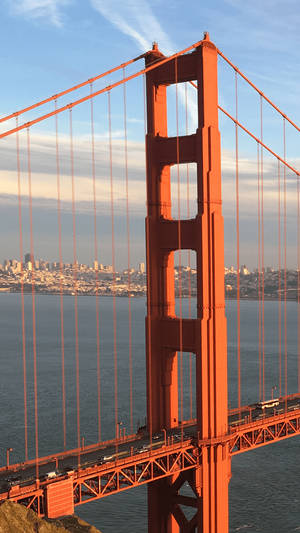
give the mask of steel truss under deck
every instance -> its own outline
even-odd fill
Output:
[[[72,479],[73,501],[74,506],[89,502],[141,485],[165,478],[176,479],[169,484],[175,494],[172,503],[172,512],[178,522],[185,524],[186,519],[181,510],[180,504],[195,507],[196,499],[178,494],[181,484],[188,480],[189,476],[181,473],[201,468],[201,457],[205,448],[229,447],[229,455],[235,455],[295,436],[300,435],[300,409],[274,416],[262,418],[257,421],[232,428],[230,433],[220,438],[203,441],[199,440],[195,437],[176,444],[167,445],[157,450],[141,453],[100,465],[78,470],[67,479]],[[0,499],[9,499],[23,504],[28,508],[33,508],[41,517],[46,514],[47,500],[46,495],[48,489],[63,482],[68,476],[60,476],[53,480],[48,482],[37,483],[23,487],[17,485],[11,488],[9,492],[0,495]],[[195,490],[191,479],[191,489]]]

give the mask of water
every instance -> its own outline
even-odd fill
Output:
[[[285,533],[300,530],[299,461],[299,437],[294,438],[234,457],[232,461],[232,478],[230,484],[230,532],[247,531],[254,533]],[[37,301],[38,404],[39,412],[39,455],[55,452],[63,448],[61,397],[61,363],[59,297],[39,295]],[[1,321],[0,390],[1,416],[0,459],[4,465],[6,448],[12,446],[11,458],[14,463],[24,457],[24,427],[20,295],[0,293]],[[95,297],[79,297],[79,330],[81,434],[87,444],[97,441],[97,378]],[[76,508],[76,513],[106,533],[121,532],[142,533],[147,531],[146,487],[140,487]],[[100,315],[101,401],[102,439],[113,437],[114,404],[113,371],[113,303],[111,298],[101,298],[99,308]],[[241,308],[242,403],[254,402],[258,397],[258,303],[253,301],[242,301]],[[133,404],[134,430],[138,423],[142,423],[145,412],[144,329],[145,299],[132,299],[133,383],[134,387]],[[73,297],[64,297],[67,434],[67,448],[76,447],[77,438],[76,415],[76,396],[74,334],[75,330]],[[128,300],[120,297],[117,301],[117,336],[119,419],[129,433],[130,427],[128,353]],[[266,398],[275,384],[279,390],[277,302],[265,302],[265,382]],[[31,297],[27,294],[25,298],[29,454],[34,457],[34,420]],[[295,302],[287,302],[288,392],[295,392],[297,387],[297,307]],[[236,406],[236,302],[230,300],[227,304],[228,331],[229,399],[231,407]],[[189,411],[188,380],[189,357],[185,355],[183,376],[184,388],[184,410],[186,417]],[[284,345],[284,336],[282,331],[282,349]],[[188,302],[183,302],[184,312]]]

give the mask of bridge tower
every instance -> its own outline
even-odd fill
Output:
[[[146,57],[146,66],[154,62],[163,62],[158,67],[146,73],[147,125],[146,147],[147,157],[147,207],[146,230],[148,295],[146,324],[147,386],[147,414],[150,433],[178,426],[178,388],[177,351],[192,352],[196,359],[196,389],[198,438],[207,442],[196,469],[152,483],[148,486],[148,533],[176,533],[180,532],[223,533],[228,532],[228,486],[230,475],[230,457],[226,442],[228,410],[227,405],[227,348],[224,285],[224,234],[221,207],[221,176],[220,137],[218,126],[217,50],[207,34],[194,52],[177,57],[165,63],[156,43]],[[194,134],[177,137],[168,137],[167,103],[167,86],[188,81],[197,82],[198,102],[198,128]],[[181,319],[175,315],[174,252],[179,249],[191,249],[197,253],[197,319]],[[170,173],[171,165],[190,163],[197,163],[197,213],[194,219],[179,221],[172,218]],[[189,483],[194,495],[190,497],[180,494],[180,489],[185,482]],[[194,507],[194,516],[187,518],[181,506]]]

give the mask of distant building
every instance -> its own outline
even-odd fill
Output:
[[[145,264],[146,263],[142,262],[140,264],[139,262],[138,269],[139,267],[139,271],[141,274],[145,273]]]
[[[21,262],[17,261],[15,261],[12,267],[15,273],[20,273],[22,269],[22,267],[21,269],[22,265]]]
[[[26,262],[24,263],[33,262],[33,258],[31,258],[31,253],[26,253],[24,257],[24,262]]]
[[[242,275],[249,275],[250,273],[251,272],[247,269],[246,265],[242,265],[240,269],[241,276]]]

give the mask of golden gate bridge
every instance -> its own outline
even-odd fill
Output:
[[[298,435],[300,431],[300,344],[297,340],[298,390],[290,391],[288,385],[288,335],[287,330],[288,262],[293,260],[298,272],[297,307],[299,331],[300,240],[299,173],[292,158],[287,157],[287,128],[299,133],[299,127],[248,79],[204,34],[204,39],[169,57],[165,57],[154,42],[153,49],[102,74],[0,119],[2,148],[13,159],[19,221],[20,295],[22,318],[21,348],[23,361],[24,403],[24,459],[17,464],[9,464],[9,448],[6,463],[0,470],[1,498],[19,502],[50,518],[73,513],[76,506],[144,484],[148,486],[148,532],[181,532],[226,533],[228,529],[228,487],[231,475],[231,456]],[[78,302],[79,292],[78,237],[76,196],[81,176],[79,145],[82,141],[90,162],[91,201],[93,212],[93,243],[95,265],[99,262],[98,186],[101,179],[98,160],[99,140],[95,107],[100,98],[106,117],[106,188],[102,190],[111,222],[112,288],[116,287],[116,205],[120,196],[116,183],[114,155],[117,151],[112,127],[115,90],[122,90],[122,136],[124,191],[123,203],[128,282],[128,355],[130,436],[120,431],[119,400],[117,297],[113,291],[112,355],[114,435],[110,441],[102,440],[101,369],[101,322],[99,316],[99,272],[95,268],[95,293],[97,412],[97,443],[85,445],[81,441],[80,360]],[[37,366],[39,358],[36,301],[37,285],[34,263],[31,270],[33,382],[34,398],[34,458],[29,454],[28,375],[28,346],[26,335],[23,264],[25,230],[23,222],[24,200],[28,201],[30,254],[33,260],[35,254],[34,183],[33,177],[35,160],[32,150],[37,126],[41,124],[54,149],[50,154],[55,170],[56,185],[57,237],[60,273],[60,313],[62,446],[53,455],[40,455],[39,411]],[[134,348],[132,337],[131,279],[130,182],[132,158],[128,136],[128,93],[135,80],[142,80],[135,97],[144,107],[146,206],[147,315],[145,321],[147,394],[147,424],[134,433],[134,400],[132,359]],[[255,404],[242,405],[242,371],[243,349],[240,327],[240,282],[241,216],[245,198],[240,194],[243,187],[243,152],[245,139],[251,144],[255,174],[251,186],[257,193],[250,198],[256,225],[258,286],[257,397]],[[224,282],[224,232],[222,211],[221,150],[219,126],[231,123],[234,146],[231,173],[233,180],[236,269],[237,341],[236,365],[237,387],[236,407],[228,409],[227,352]],[[75,347],[74,357],[77,448],[67,449],[67,422],[65,372],[65,344],[62,211],[64,199],[65,146],[68,150],[69,188],[72,223],[73,284]],[[271,397],[266,384],[265,323],[265,251],[268,238],[266,220],[272,208],[272,231],[278,234],[274,247],[278,262],[278,325],[274,324],[278,337],[277,359],[272,362],[278,372],[278,398]],[[189,278],[188,316],[183,315],[182,268],[186,259],[189,269],[194,253],[197,284],[196,317],[191,312],[191,287]],[[219,103],[218,61],[232,74],[232,104]],[[265,139],[266,105],[279,118],[280,130],[273,145]],[[253,92],[256,107],[247,123],[241,120],[240,96],[245,87]],[[89,135],[77,140],[73,114],[76,109],[83,110],[80,117],[89,123]],[[184,416],[183,360],[189,359],[188,402],[189,417]],[[289,258],[288,216],[293,207],[295,222],[292,235],[294,258]],[[174,256],[178,258],[178,299],[175,307]],[[270,183],[266,178],[266,168],[271,169],[274,188],[269,196]],[[182,493],[185,484],[190,485],[192,497]],[[28,191],[21,190],[24,176],[27,180]],[[73,97],[72,102],[64,103],[63,97]],[[144,63],[138,71],[135,66],[142,59]],[[91,89],[84,96],[79,92],[86,88]],[[189,123],[191,104],[194,114]],[[169,86],[175,91],[170,98]],[[184,513],[186,506],[193,512]]]

